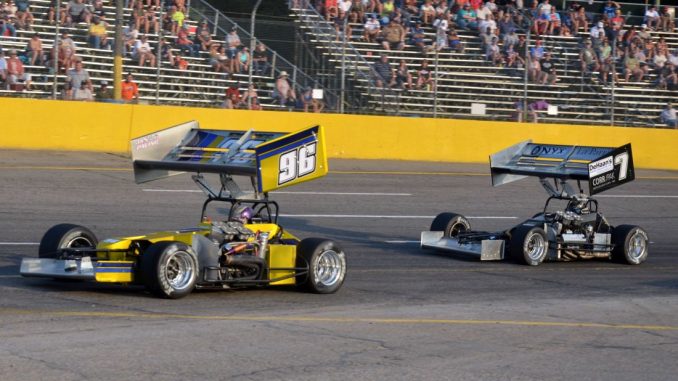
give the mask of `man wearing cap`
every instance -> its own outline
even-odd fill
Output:
[[[385,50],[389,50],[393,49],[400,50],[404,48],[404,41],[406,33],[402,25],[398,24],[392,19],[387,26],[383,29],[381,33],[384,39],[382,45]]]
[[[237,28],[235,25],[227,35],[226,39],[228,55],[228,58],[232,60],[235,59],[239,48],[242,44],[240,39],[237,33]]]
[[[92,87],[90,77],[87,71],[83,67],[83,62],[80,60],[75,60],[75,68],[67,70],[67,81],[71,90],[75,91],[76,90],[81,89],[83,82],[90,90]]]
[[[95,95],[97,101],[104,102],[108,102],[112,100],[114,98],[113,89],[108,87],[108,82],[104,80],[100,82],[100,87],[96,90]]]
[[[364,26],[364,39],[368,42],[374,42],[379,34],[381,25],[373,16],[369,16]]]
[[[277,93],[280,101],[280,105],[284,106],[291,100],[295,99],[294,93],[288,81],[288,75],[286,71],[281,71],[275,83]]]
[[[25,73],[24,67],[22,62],[17,56],[16,50],[11,50],[9,54],[10,58],[6,60],[7,66],[7,83],[12,87],[19,89],[21,83],[25,86],[26,90],[31,90],[31,78],[29,74]]]
[[[678,122],[676,110],[673,107],[672,103],[669,102],[664,110],[663,109],[660,115],[661,120],[669,127],[674,128],[678,128]]]
[[[606,31],[605,30],[603,21],[598,21],[590,30],[590,36],[594,49],[598,50],[600,46],[602,41],[606,35]]]

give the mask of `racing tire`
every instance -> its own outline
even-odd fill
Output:
[[[186,296],[194,289],[198,279],[199,270],[197,258],[189,246],[181,242],[169,241],[152,244],[141,256],[141,276],[144,284],[149,292],[162,298],[177,299]]]
[[[449,212],[445,212],[437,215],[431,224],[430,231],[444,231],[444,237],[456,237],[461,232],[471,231],[471,227],[470,222],[463,215]]]
[[[58,250],[66,248],[94,248],[98,245],[98,240],[93,232],[83,226],[65,223],[56,225],[49,229],[44,235],[40,243],[38,253],[39,258],[57,258]]]
[[[621,225],[613,228],[611,239],[614,246],[612,253],[612,257],[615,261],[632,265],[637,265],[642,263],[646,260],[649,253],[649,239],[647,233],[640,227],[633,225]]]
[[[544,230],[538,227],[530,226],[519,226],[513,231],[510,242],[509,249],[510,254],[513,259],[520,263],[532,266],[536,266],[542,263],[548,254],[548,247],[549,245],[547,236]]]
[[[327,294],[336,292],[342,285],[345,279],[346,273],[346,255],[339,245],[335,241],[319,238],[308,238],[301,241],[297,247],[297,257],[296,264],[297,268],[308,268],[308,273],[304,276],[297,277],[297,284],[298,288],[309,292],[321,294]]]

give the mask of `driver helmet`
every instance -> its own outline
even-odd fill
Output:
[[[238,221],[239,221],[244,224],[251,222],[251,220],[254,214],[254,212],[252,208],[248,206],[240,206],[234,211],[232,219]]]

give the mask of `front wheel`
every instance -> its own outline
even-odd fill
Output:
[[[60,254],[61,250],[69,248],[74,249],[95,249],[98,241],[94,233],[85,227],[73,224],[58,224],[49,229],[44,235],[40,243],[38,252],[39,258],[57,258]]]
[[[511,237],[510,244],[510,251],[511,257],[521,263],[532,266],[537,266],[543,262],[548,252],[548,241],[547,236],[544,230],[538,227],[528,226],[521,226],[516,228]]]
[[[444,237],[457,237],[461,233],[466,232],[471,230],[471,225],[467,218],[460,214],[445,212],[437,215],[431,224],[430,231],[444,231]]]
[[[612,231],[612,241],[614,248],[612,252],[612,256],[615,260],[629,264],[636,265],[643,263],[647,258],[649,251],[649,239],[647,233],[640,227],[632,225],[621,225],[615,227]]]
[[[344,281],[346,273],[346,255],[336,242],[329,240],[318,238],[308,238],[301,241],[297,247],[297,267],[308,267],[308,272],[306,276],[297,278],[297,285],[301,288],[311,292],[322,294],[334,293],[341,287]]]
[[[179,242],[166,241],[157,243],[150,246],[141,256],[141,272],[143,281],[147,289],[156,296],[173,299],[177,299],[188,295],[194,288],[197,282],[199,270],[196,256],[186,244]]]

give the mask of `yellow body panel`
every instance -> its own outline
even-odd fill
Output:
[[[267,256],[267,260],[269,268],[294,268],[296,265],[296,245],[273,245],[273,244],[269,246],[269,255]],[[271,285],[294,285],[296,282],[296,277],[292,277],[296,272],[292,270],[269,270],[270,277],[269,280],[281,277],[292,276],[290,278],[271,283]]]

